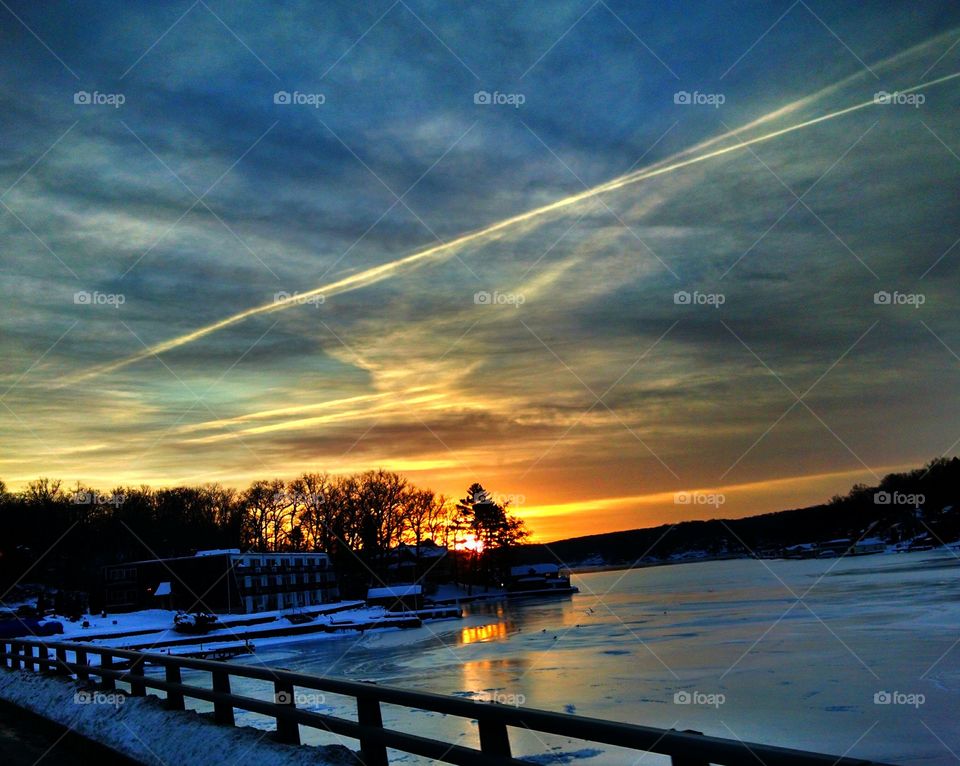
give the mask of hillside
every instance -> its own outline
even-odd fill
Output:
[[[879,549],[913,550],[936,547],[960,540],[960,458],[937,459],[922,468],[906,473],[886,475],[877,486],[856,485],[844,496],[837,496],[820,505],[736,519],[686,521],[671,525],[571,538],[544,544],[524,545],[515,552],[516,563],[562,560],[568,566],[639,565],[703,558],[838,555],[860,541],[858,552],[875,552]]]

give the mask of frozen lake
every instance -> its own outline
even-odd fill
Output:
[[[953,765],[960,747],[960,595],[960,560],[947,551],[830,560],[706,562],[577,576],[581,593],[572,597],[471,606],[466,620],[435,623],[417,630],[373,633],[359,637],[329,638],[261,649],[252,661],[315,674],[327,674],[485,700],[494,695],[503,702],[667,728],[692,729],[712,735],[893,762]],[[637,761],[603,746],[520,733],[512,737],[516,755],[542,755],[541,763],[619,764]],[[385,708],[386,723],[408,722],[405,729],[476,745],[476,728],[448,718]],[[332,696],[313,708],[349,715],[351,708]],[[875,696],[887,692],[893,703],[876,704]]]

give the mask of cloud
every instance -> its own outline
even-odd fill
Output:
[[[31,76],[0,79],[0,94],[12,122],[0,229],[9,253],[0,282],[7,404],[14,413],[2,427],[9,484],[43,473],[101,481],[246,480],[300,470],[398,466],[451,495],[476,478],[547,506],[669,493],[681,487],[769,481],[801,471],[816,476],[927,459],[957,439],[939,414],[956,406],[956,302],[955,208],[959,50],[951,8],[926,8],[895,26],[869,9],[827,21],[876,76],[799,9],[724,77],[720,76],[771,22],[760,8],[744,15],[744,29],[716,41],[717,10],[677,25],[615,7],[666,67],[600,6],[551,49],[550,45],[584,10],[571,2],[543,20],[536,10],[457,16],[438,6],[412,6],[438,37],[399,6],[357,41],[384,10],[300,5],[268,15],[255,6],[216,10],[250,50],[198,5],[124,77],[119,77],[177,18],[170,10],[134,5],[122,19],[95,8],[84,36],[23,5],[14,8],[82,78],[79,83],[23,29],[3,33]],[[873,93],[918,85],[926,100],[922,110],[873,104]],[[71,93],[79,89],[125,92],[122,110],[74,106]],[[878,289],[925,294],[921,310],[876,304]],[[673,103],[679,91],[725,92],[721,110]],[[275,105],[276,90],[324,93],[323,108]],[[525,95],[522,109],[473,103],[480,89]],[[78,290],[125,296],[121,307],[76,304]],[[721,308],[675,301],[680,292],[724,296]],[[604,523],[631,523],[626,504]],[[300,296],[275,303],[279,291]]]

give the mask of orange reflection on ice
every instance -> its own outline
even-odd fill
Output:
[[[497,622],[486,625],[463,628],[461,632],[461,643],[468,644],[497,640],[505,640],[508,636],[508,627],[506,623],[502,622]]]

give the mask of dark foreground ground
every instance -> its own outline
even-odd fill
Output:
[[[6,766],[23,766],[96,763],[100,766],[135,766],[136,763],[106,748],[69,731],[65,728],[4,702],[0,702],[0,762]]]

